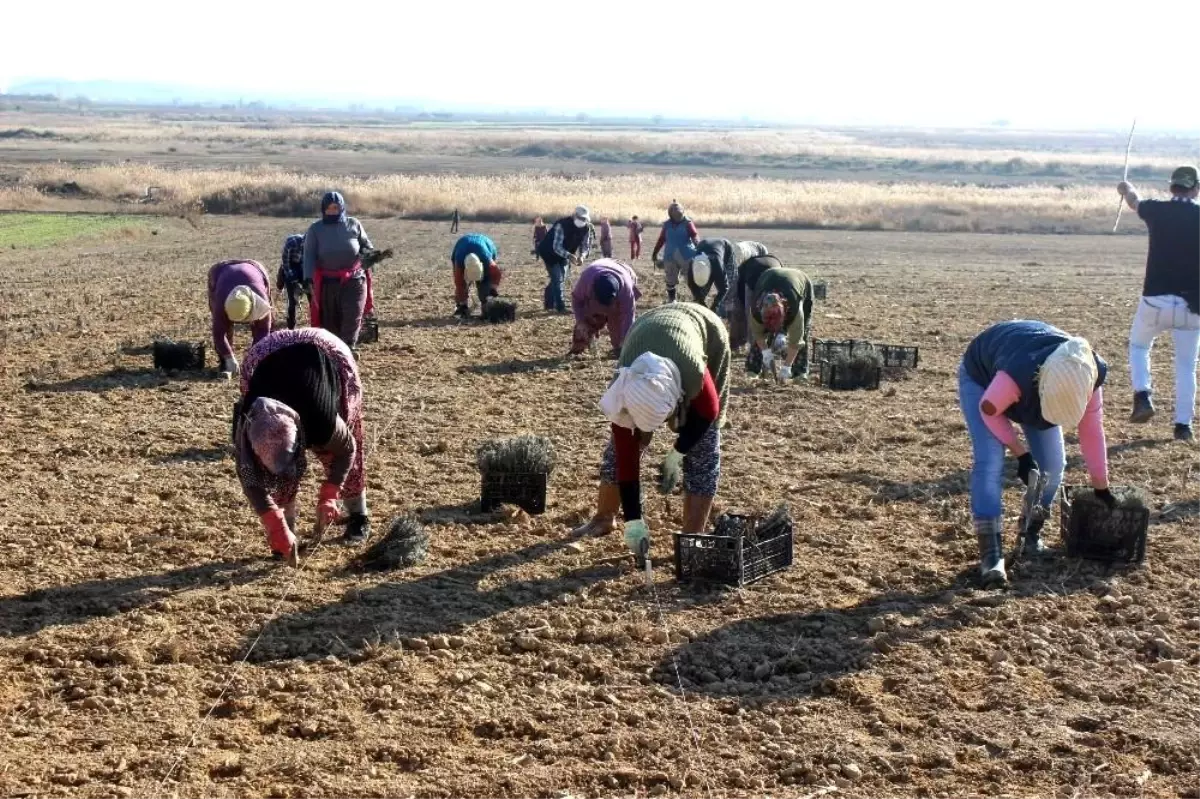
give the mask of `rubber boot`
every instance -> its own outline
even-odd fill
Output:
[[[1194,433],[1190,424],[1176,423],[1174,427],[1174,439],[1178,441],[1189,442],[1194,441]]]
[[[980,568],[980,577],[984,587],[1000,587],[1007,583],[1003,549],[1002,518],[993,519],[975,519],[975,528],[979,546]]]
[[[359,545],[365,543],[370,538],[370,520],[364,492],[356,497],[348,497],[344,499],[343,503],[347,513],[343,543],[350,545]]]
[[[1042,540],[1041,532],[1045,524],[1045,519],[1035,519],[1030,524],[1029,529],[1022,534],[1021,545],[1022,556],[1033,557],[1044,554],[1046,549]],[[1019,523],[1022,530],[1025,530],[1025,519],[1022,517]]]
[[[461,318],[465,318],[469,317],[469,306],[466,304],[457,304],[453,316]]]
[[[676,289],[670,288],[667,291],[667,303],[672,304],[676,302]]]

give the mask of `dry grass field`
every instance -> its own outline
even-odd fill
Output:
[[[1145,256],[1142,236],[1011,236],[839,231],[702,231],[763,240],[786,261],[830,282],[813,332],[921,346],[920,368],[872,393],[759,385],[736,368],[717,509],[767,510],[786,500],[797,522],[794,567],[741,590],[695,590],[672,581],[670,531],[680,523],[680,500],[647,493],[657,567],[653,590],[631,569],[618,537],[572,540],[569,531],[590,513],[606,426],[596,405],[612,365],[597,357],[566,358],[570,321],[538,310],[545,273],[528,258],[527,226],[490,224],[508,270],[501,290],[521,303],[514,325],[456,324],[445,261],[454,240],[443,223],[367,219],[374,242],[398,251],[377,273],[381,341],[363,347],[368,482],[377,535],[393,515],[415,513],[432,536],[428,561],[390,574],[355,572],[351,552],[327,543],[308,553],[299,572],[268,561],[262,535],[238,488],[227,441],[234,387],[209,375],[156,374],[145,349],[158,334],[205,340],[204,272],[213,261],[242,255],[274,267],[282,237],[306,224],[300,219],[203,216],[94,224],[85,216],[36,223],[36,238],[9,231],[0,260],[0,658],[0,796],[842,796],[1197,797],[1200,780],[1200,558],[1197,448],[1170,441],[1169,418],[1133,427],[1124,346]],[[955,365],[967,341],[989,322],[1019,315],[1041,318],[1088,337],[1110,362],[1107,428],[1113,483],[1143,487],[1154,510],[1145,565],[1114,569],[1061,555],[1013,566],[1008,591],[978,591],[967,492],[970,449],[956,400]],[[545,515],[478,512],[474,450],[482,440],[525,432],[550,436],[560,454]],[[642,264],[643,309],[663,301],[662,275]],[[1170,385],[1169,344],[1155,349],[1155,380]],[[1010,542],[1014,535],[1018,494],[1014,477],[1005,496]],[[1086,479],[1072,438],[1068,483]]]

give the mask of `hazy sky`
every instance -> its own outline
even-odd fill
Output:
[[[265,93],[410,99],[435,107],[444,104],[576,111],[849,123],[974,124],[1007,118],[1016,126],[1125,128],[1135,114],[1146,128],[1200,129],[1195,36],[1200,27],[1200,0],[1119,3],[1103,14],[1099,2],[971,2],[733,1],[665,3],[619,0],[596,3],[452,0],[361,0],[272,2],[215,0],[183,4],[161,1],[64,2],[9,3],[0,58],[0,87],[22,78],[102,79],[181,84],[234,91],[249,101]]]

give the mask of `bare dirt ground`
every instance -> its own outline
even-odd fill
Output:
[[[280,240],[301,221],[203,218],[196,229],[179,220],[47,248],[0,251],[0,582],[0,796],[606,796],[611,795],[1196,796],[1199,785],[1200,560],[1197,449],[1170,441],[1169,399],[1152,426],[1130,426],[1125,341],[1144,258],[1144,238],[754,232],[787,262],[830,280],[829,301],[818,304],[815,334],[920,345],[921,368],[875,393],[756,386],[736,368],[718,509],[767,510],[785,499],[797,520],[795,566],[743,590],[704,591],[676,586],[667,563],[680,500],[646,493],[658,567],[652,593],[623,557],[619,537],[573,541],[568,531],[591,511],[606,426],[596,405],[612,365],[597,357],[566,359],[570,322],[539,310],[544,273],[529,257],[526,227],[490,226],[505,254],[504,292],[520,300],[520,319],[510,327],[452,323],[446,226],[366,220],[375,243],[400,250],[378,273],[382,341],[363,347],[370,496],[378,534],[395,513],[418,513],[433,538],[425,564],[389,575],[355,573],[350,550],[323,544],[296,573],[270,561],[256,520],[240,495],[227,445],[233,385],[210,378],[157,375],[145,349],[156,334],[207,339],[204,275],[212,261],[254,256],[274,271]],[[1014,567],[1008,591],[978,591],[966,488],[970,449],[956,401],[955,365],[970,336],[992,321],[1015,316],[1040,317],[1088,337],[1111,364],[1107,427],[1114,483],[1142,486],[1155,507],[1146,565],[1115,570],[1062,556]],[[545,515],[478,514],[474,449],[481,440],[528,431],[551,436],[560,454]],[[662,274],[642,265],[645,308],[663,301]],[[1170,344],[1159,344],[1154,370],[1159,386],[1170,386]],[[1087,479],[1071,438],[1068,483]],[[1014,478],[1006,497],[1011,541],[1019,502]]]

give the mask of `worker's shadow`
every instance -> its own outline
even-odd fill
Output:
[[[115,368],[97,375],[88,375],[53,383],[43,383],[32,380],[25,383],[25,391],[33,393],[58,393],[83,392],[104,393],[116,390],[133,390],[156,389],[175,383],[186,382],[211,382],[218,379],[217,373],[208,370],[165,372],[152,368],[138,369]]]
[[[565,355],[561,355],[521,361],[514,359],[495,363],[466,365],[458,368],[459,373],[494,376],[499,375],[520,374],[534,372],[565,371],[580,367],[581,361],[569,357]]]
[[[263,570],[263,561],[247,559],[204,564],[153,574],[145,574],[115,579],[90,581],[35,590],[22,595],[0,599],[0,636],[21,636],[35,633],[46,627],[80,623],[92,618],[117,615],[137,608],[150,606],[160,600],[185,590],[198,588],[218,582],[237,585],[248,583],[270,572],[270,568]]]
[[[608,563],[580,565],[563,558],[556,577],[532,580],[519,579],[519,566],[565,551],[575,538],[569,537],[543,542],[414,579],[382,583],[366,590],[350,589],[341,600],[319,608],[283,616],[247,636],[247,647],[257,640],[248,659],[261,662],[314,655],[352,656],[379,642],[445,633],[452,633],[515,608],[542,604],[619,573],[619,566]],[[508,579],[504,579],[506,570],[513,570]]]
[[[946,583],[922,592],[893,592],[876,596],[848,608],[816,608],[809,611],[738,620],[674,648],[653,667],[653,679],[671,691],[733,699],[750,704],[827,694],[853,699],[854,688],[836,679],[871,667],[875,661],[909,645],[932,651],[923,656],[935,658],[940,649],[950,643],[954,631],[972,626],[989,617],[995,610],[1030,597],[1102,591],[1114,568],[1095,562],[1061,558],[1015,563],[1010,570],[1010,585],[1006,590],[977,591],[977,566],[966,567]],[[885,680],[885,691],[914,692],[910,698],[919,705],[921,687],[916,684],[889,686]]]

